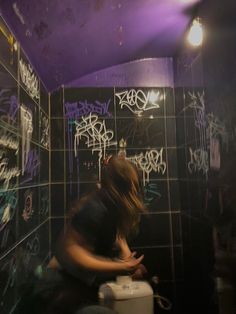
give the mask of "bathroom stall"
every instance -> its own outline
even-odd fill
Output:
[[[71,202],[93,190],[100,179],[103,159],[110,155],[123,155],[140,169],[144,201],[148,209],[141,217],[138,235],[128,240],[131,248],[144,256],[144,264],[148,271],[147,280],[153,290],[169,300],[172,305],[166,309],[155,301],[154,312],[159,313],[233,313],[236,276],[235,264],[236,244],[235,156],[236,151],[235,66],[236,42],[235,4],[230,0],[222,7],[221,1],[145,0],[95,1],[0,0],[0,314],[17,313],[25,291],[37,281],[55,251],[56,240],[65,227]],[[189,32],[196,24],[203,27],[203,42],[193,46],[187,41]]]

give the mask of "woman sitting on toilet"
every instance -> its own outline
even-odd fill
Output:
[[[131,253],[126,240],[132,232],[136,230],[141,214],[145,211],[145,207],[142,201],[140,192],[140,184],[137,171],[131,163],[123,158],[115,157],[109,157],[104,163],[101,176],[100,188],[79,200],[73,206],[71,212],[71,217],[67,227],[65,233],[61,235],[57,244],[55,257],[49,262],[49,267],[54,268],[62,269],[83,282],[88,286],[97,285],[115,275],[122,274],[130,274],[136,276],[141,276],[146,269],[140,264],[144,256],[135,259],[135,253]],[[114,254],[118,247],[120,253],[118,259]]]

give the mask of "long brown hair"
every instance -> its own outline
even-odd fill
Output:
[[[141,192],[140,190],[141,186],[137,170],[131,162],[122,158],[116,156],[112,156],[109,160],[105,162],[102,170],[101,181],[101,190],[104,191],[111,202],[116,209],[117,213],[117,231],[120,236],[128,236],[137,226],[140,218],[140,214],[146,210],[141,197]]]

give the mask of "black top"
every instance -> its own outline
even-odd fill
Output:
[[[117,228],[117,220],[115,206],[110,202],[102,191],[91,194],[86,200],[82,203],[80,208],[78,212],[72,217],[71,223],[75,230],[79,232],[94,249],[96,254],[107,256],[112,256],[112,250],[116,238]]]

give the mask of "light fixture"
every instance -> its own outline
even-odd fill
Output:
[[[159,92],[154,92],[153,89],[150,93],[149,91],[148,98],[149,102],[154,105],[155,105],[157,109],[158,108],[161,107],[157,104],[157,100],[158,101],[160,97],[160,92],[158,91]]]
[[[188,41],[192,46],[197,47],[201,45],[203,41],[203,28],[199,18],[195,18],[197,19],[194,19],[190,28],[187,38]]]

